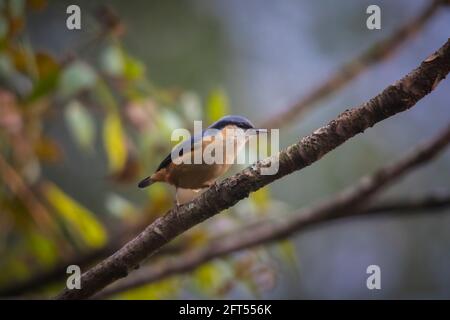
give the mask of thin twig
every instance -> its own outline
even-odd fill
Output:
[[[304,114],[320,101],[330,96],[346,85],[369,68],[374,65],[393,55],[394,52],[404,43],[418,33],[444,3],[438,0],[436,1],[431,1],[418,16],[410,20],[387,38],[379,42],[372,46],[360,55],[341,67],[324,82],[290,107],[279,113],[270,117],[260,125],[263,128],[279,128],[286,125]]]
[[[19,198],[29,211],[35,223],[42,232],[48,233],[48,226],[55,226],[49,212],[23,180],[19,173],[9,164],[4,157],[0,154],[0,176],[9,189]]]
[[[100,292],[93,297],[96,299],[103,299],[116,294],[138,287],[159,281],[170,276],[189,272],[209,261],[246,249],[253,247],[248,241],[244,241],[243,234],[251,234],[244,239],[253,238],[257,241],[259,245],[266,245],[275,241],[277,234],[273,233],[269,236],[265,235],[265,239],[260,239],[259,232],[260,228],[266,229],[279,223],[273,219],[254,225],[243,227],[230,234],[212,241],[206,247],[196,248],[170,258],[164,258],[156,264],[144,267],[137,271],[131,276],[121,280]],[[431,211],[438,212],[450,206],[450,194],[443,196],[439,196],[433,195],[418,199],[402,200],[393,201],[379,205],[374,205],[367,208],[355,209],[349,209],[346,215],[342,215],[339,211],[333,211],[337,218],[344,218],[351,215],[360,217],[365,216],[378,216],[387,214],[392,215],[411,216],[412,213],[417,212]],[[308,226],[316,226],[324,222],[327,222],[333,218],[329,215],[328,218],[323,220],[316,220],[314,224]],[[296,234],[308,225],[305,224],[297,225],[298,229],[294,231]],[[289,221],[284,221],[283,225],[289,225],[291,220],[294,223],[295,218],[288,218]],[[304,214],[304,210],[290,215],[296,217]],[[410,167],[404,174],[413,171],[414,167]]]

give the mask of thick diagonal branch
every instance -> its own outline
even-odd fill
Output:
[[[152,266],[148,266],[125,279],[99,293],[95,298],[102,298],[162,279],[168,276],[192,270],[206,262],[225,255],[259,245],[267,244],[301,231],[310,226],[315,226],[321,223],[350,216],[377,215],[395,212],[410,214],[411,210],[438,209],[450,206],[450,195],[442,197],[430,197],[405,201],[400,201],[368,206],[369,200],[387,185],[412,172],[418,167],[427,163],[439,154],[450,142],[450,123],[445,130],[432,140],[412,152],[393,164],[384,167],[371,174],[362,178],[351,187],[314,206],[297,212],[282,220],[269,220],[253,226],[248,226],[234,233],[213,241],[207,246],[191,250],[170,259],[164,259],[162,263]]]
[[[281,127],[308,110],[320,100],[328,97],[349,83],[365,70],[374,65],[383,61],[388,57],[392,57],[396,50],[409,39],[418,33],[435,14],[444,2],[439,0],[429,2],[418,15],[396,30],[387,38],[376,43],[359,56],[354,58],[351,63],[348,63],[339,68],[337,72],[301,100],[296,103],[285,111],[279,116],[272,117],[264,122],[260,127]],[[58,280],[66,275],[66,266],[70,264],[76,264],[82,267],[102,258],[114,248],[113,252],[121,248],[121,242],[117,241],[109,243],[103,248],[94,252],[90,252],[83,256],[77,256],[70,260],[74,263],[66,263],[62,262],[51,269],[44,272],[33,275],[30,279],[26,279],[17,283],[13,283],[4,288],[0,288],[0,295],[15,295],[38,288],[55,280]]]
[[[79,299],[89,297],[107,285],[120,278],[127,276],[129,272],[135,269],[146,258],[180,234],[203,221],[228,208],[255,191],[286,175],[303,168],[318,160],[323,156],[357,134],[385,119],[414,106],[419,100],[432,91],[447,74],[450,70],[450,39],[440,49],[429,57],[416,69],[395,84],[388,87],[381,93],[364,104],[360,106],[346,111],[326,125],[274,156],[259,162],[237,174],[213,186],[194,200],[181,206],[174,208],[150,225],[135,238],[114,254],[83,274],[81,280],[82,289],[76,290],[65,289],[57,298],[61,299]],[[262,175],[261,171],[275,163],[279,164],[279,171],[273,175]]]
[[[272,116],[261,124],[261,127],[268,128],[279,128],[291,122],[304,114],[320,101],[330,96],[342,88],[373,65],[382,61],[393,54],[399,47],[412,37],[417,34],[445,2],[439,0],[435,1],[431,1],[418,16],[410,20],[387,38],[370,47],[360,55],[354,58],[348,63],[342,66],[324,82],[294,104],[276,115]]]
[[[205,247],[192,249],[183,253],[170,258],[164,258],[156,264],[144,267],[125,279],[121,280],[100,292],[93,297],[96,299],[102,299],[128,290],[155,282],[174,275],[190,272],[201,265],[217,258],[236,252],[254,247],[256,243],[260,245],[265,245],[275,242],[278,237],[279,229],[273,228],[271,234],[262,233],[258,230],[270,229],[279,222],[271,220],[262,222],[257,225],[243,227],[237,231],[213,241]],[[393,215],[410,216],[414,213],[433,212],[442,212],[442,210],[450,207],[450,194],[443,196],[439,196],[433,195],[416,199],[391,201],[387,203],[372,206],[365,208],[356,208],[347,210],[345,215],[338,211],[334,211],[336,218],[329,216],[322,220],[317,220],[311,224],[306,221],[302,224],[297,224],[297,229],[292,232],[296,234],[308,227],[314,227],[334,219],[352,216],[368,216]],[[292,215],[294,217],[304,214],[305,210],[302,210]],[[283,223],[287,227],[290,223],[291,219],[296,220],[291,218]],[[248,241],[251,237],[254,241]],[[247,236],[242,237],[243,233]]]

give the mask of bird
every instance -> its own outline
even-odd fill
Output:
[[[227,172],[234,161],[238,153],[246,143],[251,135],[256,135],[262,132],[266,132],[266,129],[256,129],[254,125],[245,117],[237,115],[227,115],[212,124],[200,134],[195,135],[175,146],[176,154],[176,159],[181,160],[194,159],[195,153],[200,152],[213,142],[225,143],[228,139],[233,143],[234,151],[230,152],[224,147],[223,161],[220,163],[212,163],[208,164],[203,161],[203,154],[201,154],[202,163],[196,163],[193,161],[175,161],[172,158],[173,152],[166,156],[159,165],[153,174],[141,180],[138,185],[139,188],[145,188],[156,182],[164,182],[176,187],[175,204],[180,205],[179,198],[181,189],[189,189],[197,193],[198,192],[213,185],[218,178]],[[243,140],[241,134],[240,138],[236,135],[237,129],[241,129],[245,134]],[[191,150],[186,153],[182,150]]]

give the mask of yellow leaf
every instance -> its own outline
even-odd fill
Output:
[[[169,299],[174,297],[177,293],[180,287],[179,284],[179,278],[173,277],[168,279],[154,283],[150,284],[125,292],[120,295],[121,299],[140,300],[154,300]]]
[[[107,116],[105,120],[103,131],[103,137],[105,149],[108,157],[110,172],[116,172],[123,168],[126,162],[127,154],[126,142],[122,126],[121,120],[117,112],[110,112]]]
[[[201,266],[196,269],[193,273],[194,278],[193,278],[195,286],[203,293],[209,295],[213,295],[218,293],[220,289],[226,282],[232,278],[232,273],[228,264],[219,261],[215,261],[217,262],[208,263]]]
[[[68,225],[68,227],[75,231],[80,238],[84,241],[84,243],[91,247],[101,247],[106,243],[107,235],[103,225],[96,219],[94,214],[65,193],[54,184],[47,182],[44,186],[44,193],[47,200],[54,209],[59,213],[62,218]]]
[[[298,260],[295,246],[291,241],[287,240],[281,240],[277,245],[278,252],[280,253],[282,259],[288,264],[295,270],[299,269],[298,268]]]
[[[263,212],[267,209],[270,203],[270,196],[269,189],[268,187],[264,187],[250,194],[250,201],[254,204],[257,209]]]
[[[216,121],[225,115],[229,114],[229,105],[228,98],[224,90],[220,89],[213,89],[209,95],[207,106],[207,114],[208,124]]]

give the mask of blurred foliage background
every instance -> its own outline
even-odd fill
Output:
[[[342,64],[389,34],[421,9],[427,1],[376,1],[382,7],[382,31],[368,31],[365,26],[365,9],[372,1],[342,0],[338,8],[333,1],[132,1],[77,1],[82,11],[82,30],[67,30],[65,9],[74,1],[0,0],[0,287],[9,285],[94,252],[105,255],[104,248],[116,248],[172,206],[174,189],[158,183],[143,191],[137,189],[136,182],[153,171],[171,147],[170,136],[174,128],[192,128],[193,120],[203,119],[207,124],[229,113],[246,115],[256,123],[266,119],[311,90]],[[425,214],[408,218],[372,218],[332,224],[271,246],[249,250],[203,265],[194,271],[120,294],[116,298],[158,299],[165,298],[450,298],[449,215],[429,216]],[[264,188],[226,212],[182,235],[160,253],[164,256],[204,244],[217,235],[231,232],[244,224],[270,216],[282,216],[342,189],[363,175],[394,159],[450,121],[448,81],[412,110],[388,120],[341,147],[313,166]],[[413,41],[409,41],[396,55],[371,69],[294,125],[281,129],[281,145],[286,146],[320,126],[343,110],[366,100],[407,72],[449,37],[450,13],[442,10]],[[448,191],[450,187],[450,155],[447,151],[439,159],[388,190],[382,197]],[[375,292],[366,289],[366,267],[371,264],[380,265],[382,272],[382,290]],[[41,288],[37,294],[44,297],[53,295],[65,282],[57,281]]]

